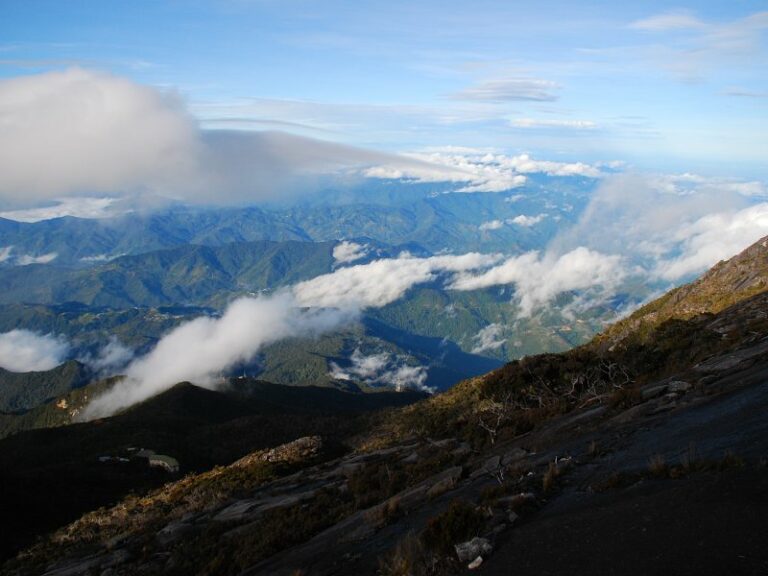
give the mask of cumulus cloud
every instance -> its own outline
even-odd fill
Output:
[[[543,174],[560,177],[582,176],[592,178],[600,178],[603,174],[598,166],[578,162],[572,163],[537,160],[526,154],[512,156],[468,148],[447,147],[442,149],[433,149],[423,152],[408,153],[403,155],[421,164],[409,166],[399,166],[395,163],[365,169],[363,174],[368,177],[386,179],[409,179],[419,182],[455,182],[464,184],[452,191],[461,193],[484,192],[502,192],[521,187],[527,182],[526,174]]]
[[[672,240],[679,248],[677,254],[671,257],[660,259],[653,272],[663,279],[673,281],[704,271],[719,261],[727,259],[741,251],[768,233],[768,203],[763,203],[736,212],[711,214],[703,217],[689,224],[685,224],[673,233]]]
[[[580,247],[561,255],[550,253],[542,255],[534,251],[510,258],[502,263],[479,274],[465,273],[459,274],[449,288],[463,291],[480,289],[498,285],[515,284],[515,297],[519,306],[519,317],[529,317],[535,309],[549,302],[559,294],[572,291],[589,291],[596,297],[609,295],[627,275],[620,256],[603,254],[583,247]]]
[[[721,259],[734,255],[768,232],[765,216],[768,203],[756,203],[760,186],[725,179],[707,178],[693,174],[661,175],[645,175],[629,173],[606,177],[598,187],[576,225],[560,234],[549,248],[562,253],[578,245],[609,253],[619,254],[643,267],[650,277],[667,280],[679,280],[704,271]]]
[[[54,252],[49,253],[37,256],[27,255],[21,255],[17,256],[15,260],[17,265],[24,266],[34,264],[46,264],[51,262],[58,257],[58,253]]]
[[[44,371],[52,369],[63,362],[69,350],[69,346],[65,339],[51,334],[44,334],[22,329],[17,329],[0,335],[0,367],[15,372]]]
[[[332,254],[334,259],[337,264],[347,264],[363,258],[368,254],[368,250],[367,246],[353,242],[345,240],[334,246]]]
[[[201,317],[181,325],[162,338],[150,353],[131,362],[126,369],[124,379],[103,395],[93,400],[84,411],[83,417],[87,419],[109,415],[120,409],[144,400],[169,388],[178,382],[189,381],[206,386],[214,386],[220,375],[237,364],[251,360],[263,346],[289,337],[318,335],[351,320],[354,316],[353,312],[325,309],[307,310],[300,307],[290,292],[285,291],[274,295],[239,299],[229,306],[220,318]]]
[[[418,258],[405,253],[398,258],[377,260],[369,263],[339,269],[332,273],[321,276],[296,284],[293,290],[299,305],[317,307],[336,307],[348,309],[358,309],[384,306],[400,298],[413,286],[436,280],[442,274],[469,271],[488,267],[499,261],[502,256],[476,253],[469,253],[462,255],[447,255]]]
[[[471,351],[475,354],[480,354],[487,351],[497,350],[504,345],[505,341],[503,337],[503,325],[496,323],[492,323],[479,331],[473,338],[477,343]]]
[[[176,92],[143,86],[109,74],[74,68],[63,71],[0,80],[0,201],[9,206],[28,206],[70,196],[133,196],[141,194],[157,194],[184,200],[223,204],[282,197],[288,191],[306,188],[306,175],[396,162],[408,166],[419,163],[414,160],[279,132],[252,132],[225,130],[201,130]],[[97,200],[91,210],[101,211]],[[36,219],[41,213],[26,214]]]
[[[500,220],[496,219],[497,220],[488,221],[483,223],[479,226],[479,230],[482,231],[496,230],[501,228],[504,226],[504,222]]]
[[[405,357],[385,352],[366,356],[357,347],[349,358],[350,365],[343,368],[334,362],[330,362],[330,374],[332,378],[340,380],[360,382],[378,387],[382,385],[392,387],[399,391],[410,389],[431,393],[435,390],[425,385],[429,370],[425,366],[413,365],[408,365]]]
[[[541,222],[546,216],[546,214],[540,214],[536,216],[519,215],[513,218],[509,219],[509,223],[510,223],[525,227],[531,227]]]

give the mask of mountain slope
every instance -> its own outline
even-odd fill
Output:
[[[480,555],[484,573],[557,574],[565,566],[569,574],[763,574],[768,564],[763,535],[768,527],[768,470],[763,459],[768,451],[768,316],[768,293],[745,290],[735,303],[716,312],[706,307],[688,319],[668,318],[637,339],[629,332],[622,346],[607,348],[597,341],[568,352],[527,358],[463,383],[447,392],[369,421],[355,452],[322,462],[307,458],[301,472],[257,469],[218,497],[207,498],[205,508],[188,500],[169,509],[167,494],[184,490],[184,483],[148,495],[139,506],[131,501],[92,514],[61,530],[5,567],[8,574],[81,574],[110,567],[114,574],[371,574],[462,574]],[[758,250],[739,255],[739,271],[758,277],[764,252]],[[698,282],[696,291],[716,295],[732,282],[712,273]],[[222,477],[201,475],[191,480],[196,489],[212,495]],[[482,536],[476,551],[459,557],[454,545]],[[126,510],[130,510],[133,529],[123,534]],[[262,462],[258,452],[246,461]]]
[[[700,314],[714,314],[753,295],[768,290],[768,235],[729,260],[720,262],[694,282],[672,290],[663,296],[640,308],[627,318],[615,324],[601,334],[596,340],[602,344],[613,345],[630,337],[641,338],[649,330],[670,319],[688,319]]]

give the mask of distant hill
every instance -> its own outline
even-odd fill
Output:
[[[444,186],[402,182],[369,180],[355,189],[323,191],[316,202],[311,197],[299,205],[270,207],[204,208],[173,206],[150,212],[129,213],[118,217],[95,220],[69,217],[26,223],[0,218],[0,248],[13,247],[10,257],[1,267],[16,264],[16,257],[56,254],[54,265],[87,267],[123,255],[132,255],[190,244],[212,246],[265,240],[278,241],[328,242],[345,238],[367,237],[377,242],[393,245],[415,243],[432,252],[447,250],[467,252],[475,250],[513,252],[540,248],[558,231],[557,221],[550,217],[534,228],[508,225],[489,232],[478,229],[485,221],[545,213],[566,221],[574,219],[596,181],[580,179],[554,179],[537,185],[531,177],[531,186],[515,190],[516,202],[507,202],[507,194],[444,194]]]
[[[41,304],[76,302],[88,305],[121,308],[138,306],[223,305],[234,295],[274,288],[330,272],[333,264],[332,250],[335,243],[289,242],[258,241],[254,242],[227,244],[215,247],[191,245],[123,257],[85,269],[70,269],[42,264],[0,269],[0,280],[6,288],[0,296],[0,303],[27,302]]]
[[[63,395],[74,389],[82,387],[90,381],[92,374],[86,366],[75,360],[71,360],[51,370],[45,371],[18,373],[10,371],[0,367],[0,412],[16,412],[25,411]]]

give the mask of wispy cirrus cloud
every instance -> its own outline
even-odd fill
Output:
[[[552,119],[519,118],[510,121],[510,125],[516,128],[529,129],[556,129],[579,130],[594,130],[598,128],[598,124],[592,121],[586,120]]]
[[[520,101],[549,102],[558,100],[559,96],[557,92],[562,88],[559,84],[553,81],[541,79],[519,77],[496,80],[489,80],[475,84],[451,95],[452,99],[461,100],[491,102],[507,102]]]
[[[707,25],[690,11],[686,10],[676,10],[674,11],[668,11],[635,21],[629,24],[629,28],[650,32],[660,32],[672,30],[699,29],[707,27]]]

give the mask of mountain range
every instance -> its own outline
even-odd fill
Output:
[[[768,293],[765,289],[768,237],[691,283],[660,298],[581,346],[564,353],[528,356],[427,398],[281,387],[241,377],[223,392],[210,392],[184,383],[113,418],[17,434],[0,442],[0,458],[8,486],[17,486],[45,470],[84,482],[96,473],[105,488],[98,497],[116,504],[88,513],[47,536],[4,565],[3,574],[83,574],[110,569],[112,574],[297,574],[460,574],[470,563],[488,574],[507,574],[511,563],[519,574],[561,573],[562,566],[575,573],[594,573],[609,565],[623,574],[673,573],[682,574],[761,573],[768,565],[764,543],[766,472],[765,378],[768,373]],[[130,475],[120,464],[98,464],[98,454],[117,454],[137,444],[171,454],[194,474],[158,488],[171,475],[138,466]],[[57,497],[56,489],[41,486],[37,498],[15,513],[28,524],[15,546],[27,546],[30,537],[55,527],[34,524],[34,510]],[[79,495],[56,520],[62,524],[99,504]],[[394,399],[401,407],[370,413],[380,399],[389,406]],[[122,498],[132,481],[142,494]]]

